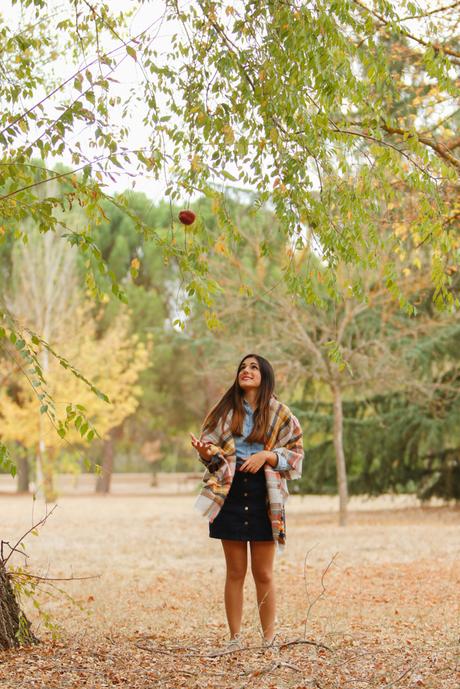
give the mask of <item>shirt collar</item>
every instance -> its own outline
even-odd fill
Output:
[[[243,405],[247,411],[253,414],[253,410],[251,406],[247,401],[246,399],[243,399]]]

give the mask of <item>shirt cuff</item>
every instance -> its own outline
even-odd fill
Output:
[[[277,464],[272,468],[276,471],[287,471],[291,468],[288,462],[284,456],[283,455],[282,449],[273,449],[272,452],[273,452],[277,455],[278,459],[278,460]]]

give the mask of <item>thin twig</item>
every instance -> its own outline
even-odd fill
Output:
[[[268,674],[279,668],[285,667],[286,668],[291,669],[297,672],[303,672],[300,668],[290,663],[278,660],[277,660],[265,668],[256,671],[256,673],[252,672],[247,674],[255,674],[259,676],[263,674]]]
[[[95,64],[100,60],[100,56],[99,56],[74,73],[67,79],[59,85],[42,99],[33,105],[27,110],[19,115],[2,130],[0,131],[0,135],[6,132],[30,114],[35,109],[40,106],[65,86],[75,79],[76,76]],[[102,57],[106,58],[132,43],[136,44],[138,40],[153,26],[153,22],[137,35],[131,38],[126,41],[122,41],[122,44],[105,53]]]
[[[3,565],[6,565],[13,553],[17,548],[32,531],[45,523],[52,514],[57,507],[57,505],[54,505],[50,512],[49,512],[38,522],[31,527],[16,543],[12,549],[9,545],[7,546],[11,548],[10,554],[6,558],[2,558]]]
[[[306,565],[308,557],[312,549],[311,549],[306,552],[304,563],[304,583],[306,596],[309,603],[304,624],[304,640],[306,637],[307,629],[307,625],[310,613],[313,607],[324,595],[326,591],[326,588],[324,584],[324,580],[327,573],[338,555],[338,553],[334,554],[327,566],[323,571],[321,577],[321,585],[322,589],[318,595],[310,602],[310,599],[308,591],[308,586],[306,576]]]
[[[434,51],[439,53],[441,52],[455,58],[460,58],[460,51],[452,49],[447,46],[425,40],[413,34],[401,27],[399,30],[402,36],[404,36],[425,47],[431,47]],[[374,10],[368,7],[360,0],[353,0],[353,2],[369,14],[375,17],[386,26],[395,22],[394,17],[390,20],[385,17]],[[452,64],[459,64],[455,60],[451,60]],[[398,22],[402,21],[402,19],[398,17]]]
[[[204,652],[200,653],[180,653],[181,657],[211,658],[215,658],[227,655],[234,654],[246,651],[260,650],[261,646],[246,646],[240,648],[228,650]],[[183,650],[187,650],[188,647],[183,647],[177,646],[173,648],[148,647],[137,641],[136,646],[141,649],[153,653],[158,653],[166,655],[172,655]]]
[[[411,672],[415,669],[416,665],[414,664],[407,669],[395,679],[392,681],[386,684],[381,688],[384,689],[390,689],[390,687],[392,687],[404,678],[407,674]]]
[[[305,644],[314,646],[322,648],[329,651],[332,651],[332,648],[320,642],[315,642],[310,640],[302,639],[297,639],[280,644],[279,647],[280,650],[286,647],[298,644]]]
[[[24,577],[33,579],[45,582],[68,581],[79,581],[99,578],[102,576],[99,574],[95,575],[91,575],[79,577],[61,577],[57,578],[49,577],[45,577],[29,573],[23,572],[13,572],[12,575],[14,577]]]

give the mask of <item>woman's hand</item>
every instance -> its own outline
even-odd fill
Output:
[[[203,442],[196,438],[193,433],[190,433],[192,446],[197,450],[203,460],[209,461],[214,454],[211,448],[211,442]]]
[[[255,473],[267,462],[269,455],[274,454],[264,450],[253,454],[247,458],[241,466],[239,470],[244,472]]]

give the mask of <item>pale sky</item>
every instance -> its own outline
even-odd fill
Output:
[[[159,53],[166,52],[170,46],[170,38],[173,33],[181,31],[181,25],[177,22],[161,22],[161,18],[165,10],[164,0],[152,0],[139,7],[130,21],[129,31],[130,35],[135,36],[148,26],[152,26],[152,34],[156,33],[154,46]],[[143,77],[141,68],[122,48],[120,54],[124,57],[113,75],[120,83],[114,88],[125,95],[127,90],[137,83],[141,84]],[[142,121],[144,115],[142,111],[137,110],[128,123],[130,130],[129,148],[144,148],[148,139],[148,131]],[[135,191],[142,191],[156,202],[163,198],[166,183],[144,174],[136,177]],[[59,78],[63,80],[74,72],[74,66],[70,64],[66,55],[62,54],[53,63],[53,67]],[[10,0],[3,0],[2,7],[3,16],[7,19],[10,26],[19,23],[20,9],[18,5],[12,5]],[[107,179],[108,191],[118,191],[131,187],[132,181],[130,177],[122,175],[116,184]],[[130,10],[138,4],[132,0],[117,0],[116,7],[121,10]],[[122,116],[119,109],[112,108],[110,113],[111,121],[118,125],[122,123]],[[79,140],[84,147],[85,139],[85,128],[74,133],[69,142]],[[71,6],[70,0],[53,0],[50,4],[54,4],[57,10]],[[65,153],[61,160],[65,163],[71,164],[70,158],[66,160]],[[430,6],[439,6],[439,2],[430,1]],[[96,56],[86,55],[87,61]],[[231,174],[237,174],[236,170],[230,169]],[[238,4],[238,0],[234,0],[232,4]],[[88,155],[94,156],[94,151]],[[109,45],[105,40],[104,45]],[[117,45],[115,40],[112,45]]]
[[[154,24],[159,30],[155,40],[155,48],[160,51],[169,49],[169,38],[173,31],[181,27],[173,27],[172,23],[161,23],[161,17],[164,11],[164,3],[157,1],[142,5],[130,21],[129,31],[130,35],[134,36],[141,32],[146,26]],[[120,53],[123,57],[120,65],[112,75],[120,83],[110,87],[122,94],[126,94],[127,90],[143,79],[139,65],[132,58],[126,55],[123,47]],[[130,127],[129,147],[133,149],[145,147],[147,132],[142,121],[144,114],[137,109],[134,117],[128,123]],[[137,175],[135,190],[143,192],[155,201],[159,201],[164,195],[165,183],[144,175]],[[53,70],[59,80],[63,81],[75,72],[75,65],[69,62],[68,58],[65,54],[61,54],[52,64]],[[12,5],[10,0],[6,0],[2,6],[1,12],[10,27],[21,24],[21,14],[19,5]],[[106,178],[108,192],[119,191],[131,187],[132,177],[121,175],[117,184]],[[67,139],[69,143],[79,141],[84,149],[85,137],[85,127],[80,130],[76,129],[74,134]],[[112,108],[110,112],[110,120],[117,125],[126,124],[119,109]],[[130,0],[117,0],[117,9],[128,10],[135,4]],[[64,153],[58,160],[72,166],[70,157]],[[57,10],[63,7],[64,3],[55,0],[54,4]],[[87,63],[96,56],[88,54],[85,59]],[[21,111],[24,107],[26,103],[21,103]],[[93,151],[87,155],[96,155]],[[110,45],[105,41],[104,46]]]

